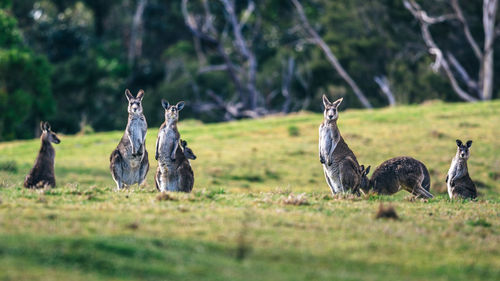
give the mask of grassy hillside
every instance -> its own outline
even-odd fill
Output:
[[[146,186],[116,192],[109,171],[109,155],[120,139],[122,131],[82,136],[61,136],[62,143],[57,145],[56,168],[58,187],[51,190],[33,191],[22,188],[23,178],[31,167],[39,147],[39,140],[0,143],[0,280],[167,280],[333,280],[420,280],[430,278],[437,280],[491,280],[500,274],[500,143],[500,102],[471,104],[435,104],[368,111],[349,110],[340,113],[339,127],[343,136],[362,164],[376,166],[386,159],[400,155],[413,156],[426,164],[431,174],[431,192],[439,196],[426,202],[412,199],[404,192],[392,197],[370,197],[330,196],[317,155],[317,128],[322,119],[322,115],[305,113],[284,117],[278,116],[257,120],[205,125],[192,121],[181,122],[178,129],[199,158],[192,163],[195,174],[195,187],[192,194],[173,194],[157,197],[153,179],[156,163],[153,157],[157,129],[149,129],[147,141],[151,164]],[[481,194],[477,202],[450,202],[444,194],[446,173],[456,149],[455,138],[473,139],[469,171]],[[394,205],[400,220],[375,220],[375,212],[381,202]]]

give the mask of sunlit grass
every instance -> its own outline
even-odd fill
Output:
[[[57,188],[34,191],[21,188],[24,177],[31,167],[39,147],[39,140],[0,143],[0,280],[167,280],[424,280],[494,280],[500,273],[500,130],[500,102],[470,104],[434,104],[367,111],[351,110],[341,112],[339,124],[343,136],[362,164],[375,166],[392,156],[408,155],[425,162],[431,174],[431,192],[438,196],[428,201],[415,200],[403,192],[392,197],[370,196],[359,198],[351,196],[330,196],[317,155],[318,126],[323,115],[306,113],[227,123],[205,125],[189,120],[178,124],[181,135],[198,156],[192,163],[195,174],[195,186],[192,194],[171,194],[159,198],[154,186],[153,176],[156,166],[153,155],[157,129],[148,130],[147,142],[151,166],[145,187],[116,192],[109,171],[109,155],[120,139],[122,131],[81,136],[61,136],[62,143],[56,146],[56,162]],[[451,159],[455,155],[455,138],[473,139],[469,171],[481,194],[477,202],[447,200],[445,192],[445,178]],[[401,220],[374,219],[380,202],[393,205]]]

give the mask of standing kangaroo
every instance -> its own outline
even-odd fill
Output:
[[[425,165],[421,162],[411,157],[401,156],[403,157],[397,157],[387,160],[376,168],[371,178],[370,183],[372,186],[375,193],[386,195],[391,195],[403,189],[419,197],[428,198],[433,198],[433,195],[429,192],[430,188],[430,178],[429,173]]]
[[[361,168],[354,154],[345,142],[341,135],[337,125],[338,115],[338,107],[343,99],[341,98],[332,103],[327,99],[326,95],[323,95],[324,113],[324,120],[319,128],[319,155],[320,161],[323,166],[326,181],[331,190],[332,194],[349,191],[358,194],[362,179],[362,175]]]
[[[142,102],[144,91],[140,90],[135,98],[128,89],[124,92],[128,100],[128,122],[124,134],[117,147],[112,153],[110,157],[110,168],[112,176],[117,186],[117,190],[122,189],[123,185],[130,185],[137,184],[141,185],[145,180],[149,168],[148,153],[146,149],[145,142],[147,127],[146,119],[143,113]]]
[[[196,156],[191,149],[187,146],[187,142],[183,140],[179,140],[181,145],[177,148],[176,153],[176,158],[174,166],[171,170],[167,170],[167,173],[172,173],[176,175],[172,177],[167,176],[167,180],[168,179],[172,178],[177,187],[173,190],[185,192],[191,192],[194,184],[194,174],[192,169],[190,165],[189,159],[195,160]],[[156,188],[160,191],[166,191],[160,189],[162,176],[162,171],[159,164],[155,178]]]
[[[176,105],[171,105],[166,100],[162,100],[162,106],[165,110],[165,121],[160,127],[156,143],[156,148],[155,159],[158,160],[158,165],[156,177],[157,186],[159,191],[180,191],[179,186],[179,179],[180,175],[177,171],[178,164],[175,162],[179,162],[183,159],[177,159],[178,156],[182,157],[183,154],[182,149],[178,152],[180,137],[177,127],[177,124],[179,115],[179,111],[183,109],[184,105],[183,101],[178,102]]]
[[[470,148],[472,144],[471,140],[467,141],[465,146],[462,142],[463,141],[456,139],[457,148],[457,152],[451,163],[446,180],[448,192],[450,199],[457,198],[468,198],[473,199],[477,197],[477,190],[475,185],[471,179],[468,172],[467,161],[470,156]]]
[[[42,133],[40,138],[41,140],[41,147],[40,149],[34,165],[25,179],[24,183],[24,187],[29,188],[43,188],[47,186],[55,187],[56,185],[54,168],[55,162],[55,151],[51,143],[59,144],[60,140],[55,133],[51,131],[50,123],[41,121],[40,126]]]

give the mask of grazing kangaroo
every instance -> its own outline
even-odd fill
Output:
[[[128,122],[124,134],[115,150],[111,153],[110,160],[110,168],[112,176],[117,186],[117,190],[121,190],[124,185],[128,186],[135,184],[141,185],[145,180],[149,167],[148,153],[146,149],[145,141],[147,129],[147,124],[146,119],[143,113],[142,102],[144,91],[140,90],[135,98],[128,89],[124,92],[128,100]]]
[[[178,156],[182,157],[183,154],[182,149],[178,152],[180,137],[177,127],[177,124],[179,115],[179,111],[183,109],[185,103],[182,100],[175,105],[170,105],[166,100],[162,100],[162,106],[165,110],[165,121],[160,127],[156,143],[156,148],[155,159],[158,160],[158,167],[156,177],[157,186],[159,191],[180,191],[179,183],[180,177],[179,173],[177,172],[178,162],[182,161],[182,159],[177,159]]]
[[[326,181],[331,190],[332,194],[349,191],[359,194],[359,189],[361,182],[361,169],[354,154],[345,142],[341,135],[337,125],[338,115],[338,107],[343,99],[341,98],[332,103],[327,99],[326,95],[323,95],[324,113],[324,120],[319,128],[319,155],[320,161],[323,166]]]
[[[59,144],[60,140],[55,133],[51,131],[50,123],[41,121],[40,126],[42,133],[40,138],[41,140],[41,147],[40,149],[34,165],[25,179],[24,183],[24,187],[29,188],[43,188],[47,186],[55,187],[56,185],[54,168],[55,162],[55,151],[51,143]]]
[[[376,168],[371,178],[370,183],[376,193],[386,195],[391,195],[403,189],[419,197],[428,198],[433,198],[433,195],[429,192],[430,186],[430,178],[429,173],[425,165],[421,162],[411,157],[402,156],[393,158],[386,161]]]
[[[471,179],[468,172],[467,161],[470,156],[470,148],[472,144],[471,140],[467,141],[465,146],[462,141],[457,139],[456,142],[458,147],[457,152],[451,163],[446,180],[448,192],[450,199],[457,198],[468,198],[473,199],[477,197],[477,190],[475,185]]]
[[[171,172],[177,175],[177,176],[172,177],[173,181],[177,181],[177,186],[176,191],[191,192],[194,184],[194,174],[192,169],[190,165],[189,159],[195,160],[196,157],[192,150],[187,146],[187,142],[183,140],[180,140],[181,145],[177,148],[176,153],[175,167],[171,170],[168,170],[167,173]],[[166,191],[160,189],[161,184],[162,172],[159,164],[157,171],[155,179],[156,187],[159,191]],[[167,176],[168,180],[170,177]]]

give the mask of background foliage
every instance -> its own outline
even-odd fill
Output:
[[[182,99],[189,102],[183,116],[207,121],[221,121],[221,112],[200,110],[202,103],[211,101],[206,90],[212,90],[229,101],[233,98],[235,90],[226,72],[200,72],[201,62],[193,37],[186,25],[181,10],[181,1],[147,0],[139,30],[140,40],[135,56],[130,61],[129,54],[133,29],[133,18],[139,4],[134,0],[112,0],[108,1],[86,0],[24,0],[10,1],[2,0],[0,7],[0,140],[32,137],[36,135],[39,120],[47,118],[58,132],[74,133],[89,125],[97,131],[124,129],[126,115],[124,89],[129,88],[135,93],[141,88],[146,91],[145,110],[149,125],[156,126],[162,122],[163,116],[159,102],[162,97],[175,102]],[[375,106],[385,106],[387,102],[372,78],[382,75],[387,76],[399,104],[419,103],[431,99],[454,101],[458,100],[446,79],[429,68],[432,61],[421,38],[418,24],[399,0],[364,1],[360,0],[309,0],[301,1],[312,24],[339,59],[342,64]],[[308,110],[317,111],[321,109],[320,96],[326,92],[333,96],[345,96],[344,103],[349,107],[360,107],[359,103],[349,88],[326,60],[320,49],[308,42],[300,28],[296,12],[289,1],[263,0],[256,2],[255,10],[242,32],[248,38],[252,38],[250,46],[256,56],[258,65],[257,86],[265,99],[260,105],[270,110],[279,110],[284,102],[283,96],[275,93],[281,89],[287,59],[294,58],[295,65],[290,88],[292,98],[290,111]],[[456,54],[467,70],[476,70],[479,66],[458,28],[460,23],[450,22],[433,26],[431,31],[443,49],[460,47]],[[472,33],[481,44],[481,1],[460,1],[462,8],[469,22]],[[423,0],[418,2],[431,14],[446,13],[450,8],[446,1]],[[201,42],[201,48],[206,56],[206,64],[219,64],[221,59],[209,43]],[[218,1],[209,1],[217,25],[222,31],[225,27],[224,14]],[[190,10],[200,13],[201,1],[189,1]],[[235,1],[238,12],[246,8],[246,1]],[[498,97],[498,80],[494,86],[494,98]]]

